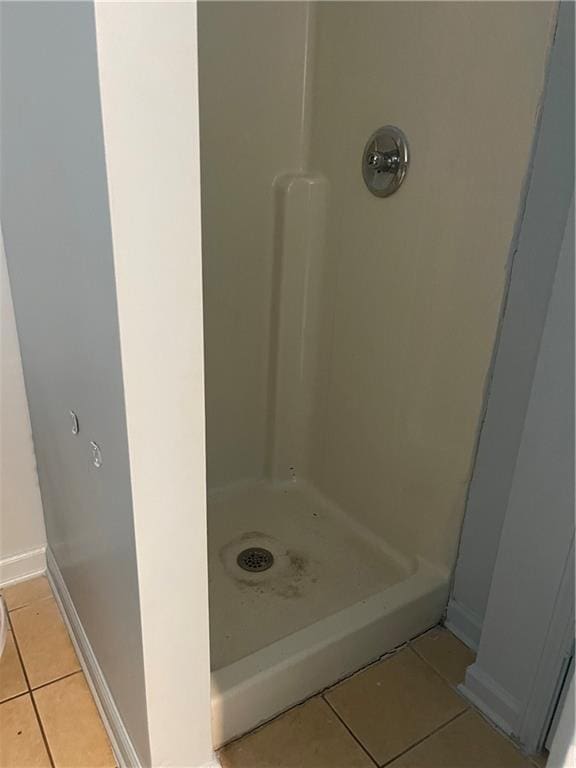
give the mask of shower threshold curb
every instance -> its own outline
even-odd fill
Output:
[[[214,747],[218,748],[270,719],[283,711],[342,679],[434,625],[440,620],[448,598],[449,575],[419,558],[417,570],[406,579],[353,605],[273,643],[264,648],[212,673],[212,724]]]

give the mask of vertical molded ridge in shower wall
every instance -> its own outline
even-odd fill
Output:
[[[199,1],[199,77],[202,195],[203,263],[208,486],[212,489],[262,479],[265,470],[268,427],[270,318],[273,263],[274,179],[283,174],[302,171],[304,160],[304,117],[308,23],[307,3],[299,2],[217,2]]]
[[[316,383],[320,310],[322,303],[320,295],[324,268],[324,246],[328,183],[322,176],[297,174],[280,176],[275,182],[275,214],[273,296],[271,322],[267,475],[272,481],[285,481],[307,476],[312,412]]]

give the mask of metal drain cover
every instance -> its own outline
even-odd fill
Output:
[[[274,555],[268,550],[261,547],[250,547],[240,552],[237,558],[237,564],[244,570],[251,572],[260,572],[268,570],[274,563]]]

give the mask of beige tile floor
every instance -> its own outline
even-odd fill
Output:
[[[512,742],[500,734],[472,709],[455,689],[462,680],[465,668],[475,659],[472,652],[445,629],[435,628],[401,649],[279,717],[221,750],[220,757],[223,768],[372,768],[384,766],[391,768],[533,768],[541,763],[527,759],[516,748]]]
[[[223,768],[415,768],[542,768],[542,757],[531,762],[475,712],[456,691],[467,666],[473,661],[473,654],[449,632],[437,627],[395,652],[221,750],[220,758]],[[113,768],[116,764],[108,739],[46,578],[42,577],[7,588],[2,593],[9,611],[10,627],[6,648],[0,662],[0,768]]]
[[[0,662],[0,768],[113,768],[116,764],[109,742],[46,577],[40,577],[3,589],[2,593],[9,612],[10,629],[5,650]]]

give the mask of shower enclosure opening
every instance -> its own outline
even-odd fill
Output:
[[[216,747],[366,664],[439,622],[447,601],[489,366],[505,287],[507,259],[531,144],[542,81],[533,68],[543,63],[553,15],[548,4],[332,2],[202,2],[198,5],[207,440],[208,513],[213,729]],[[505,173],[493,173],[494,136],[506,165]]]

